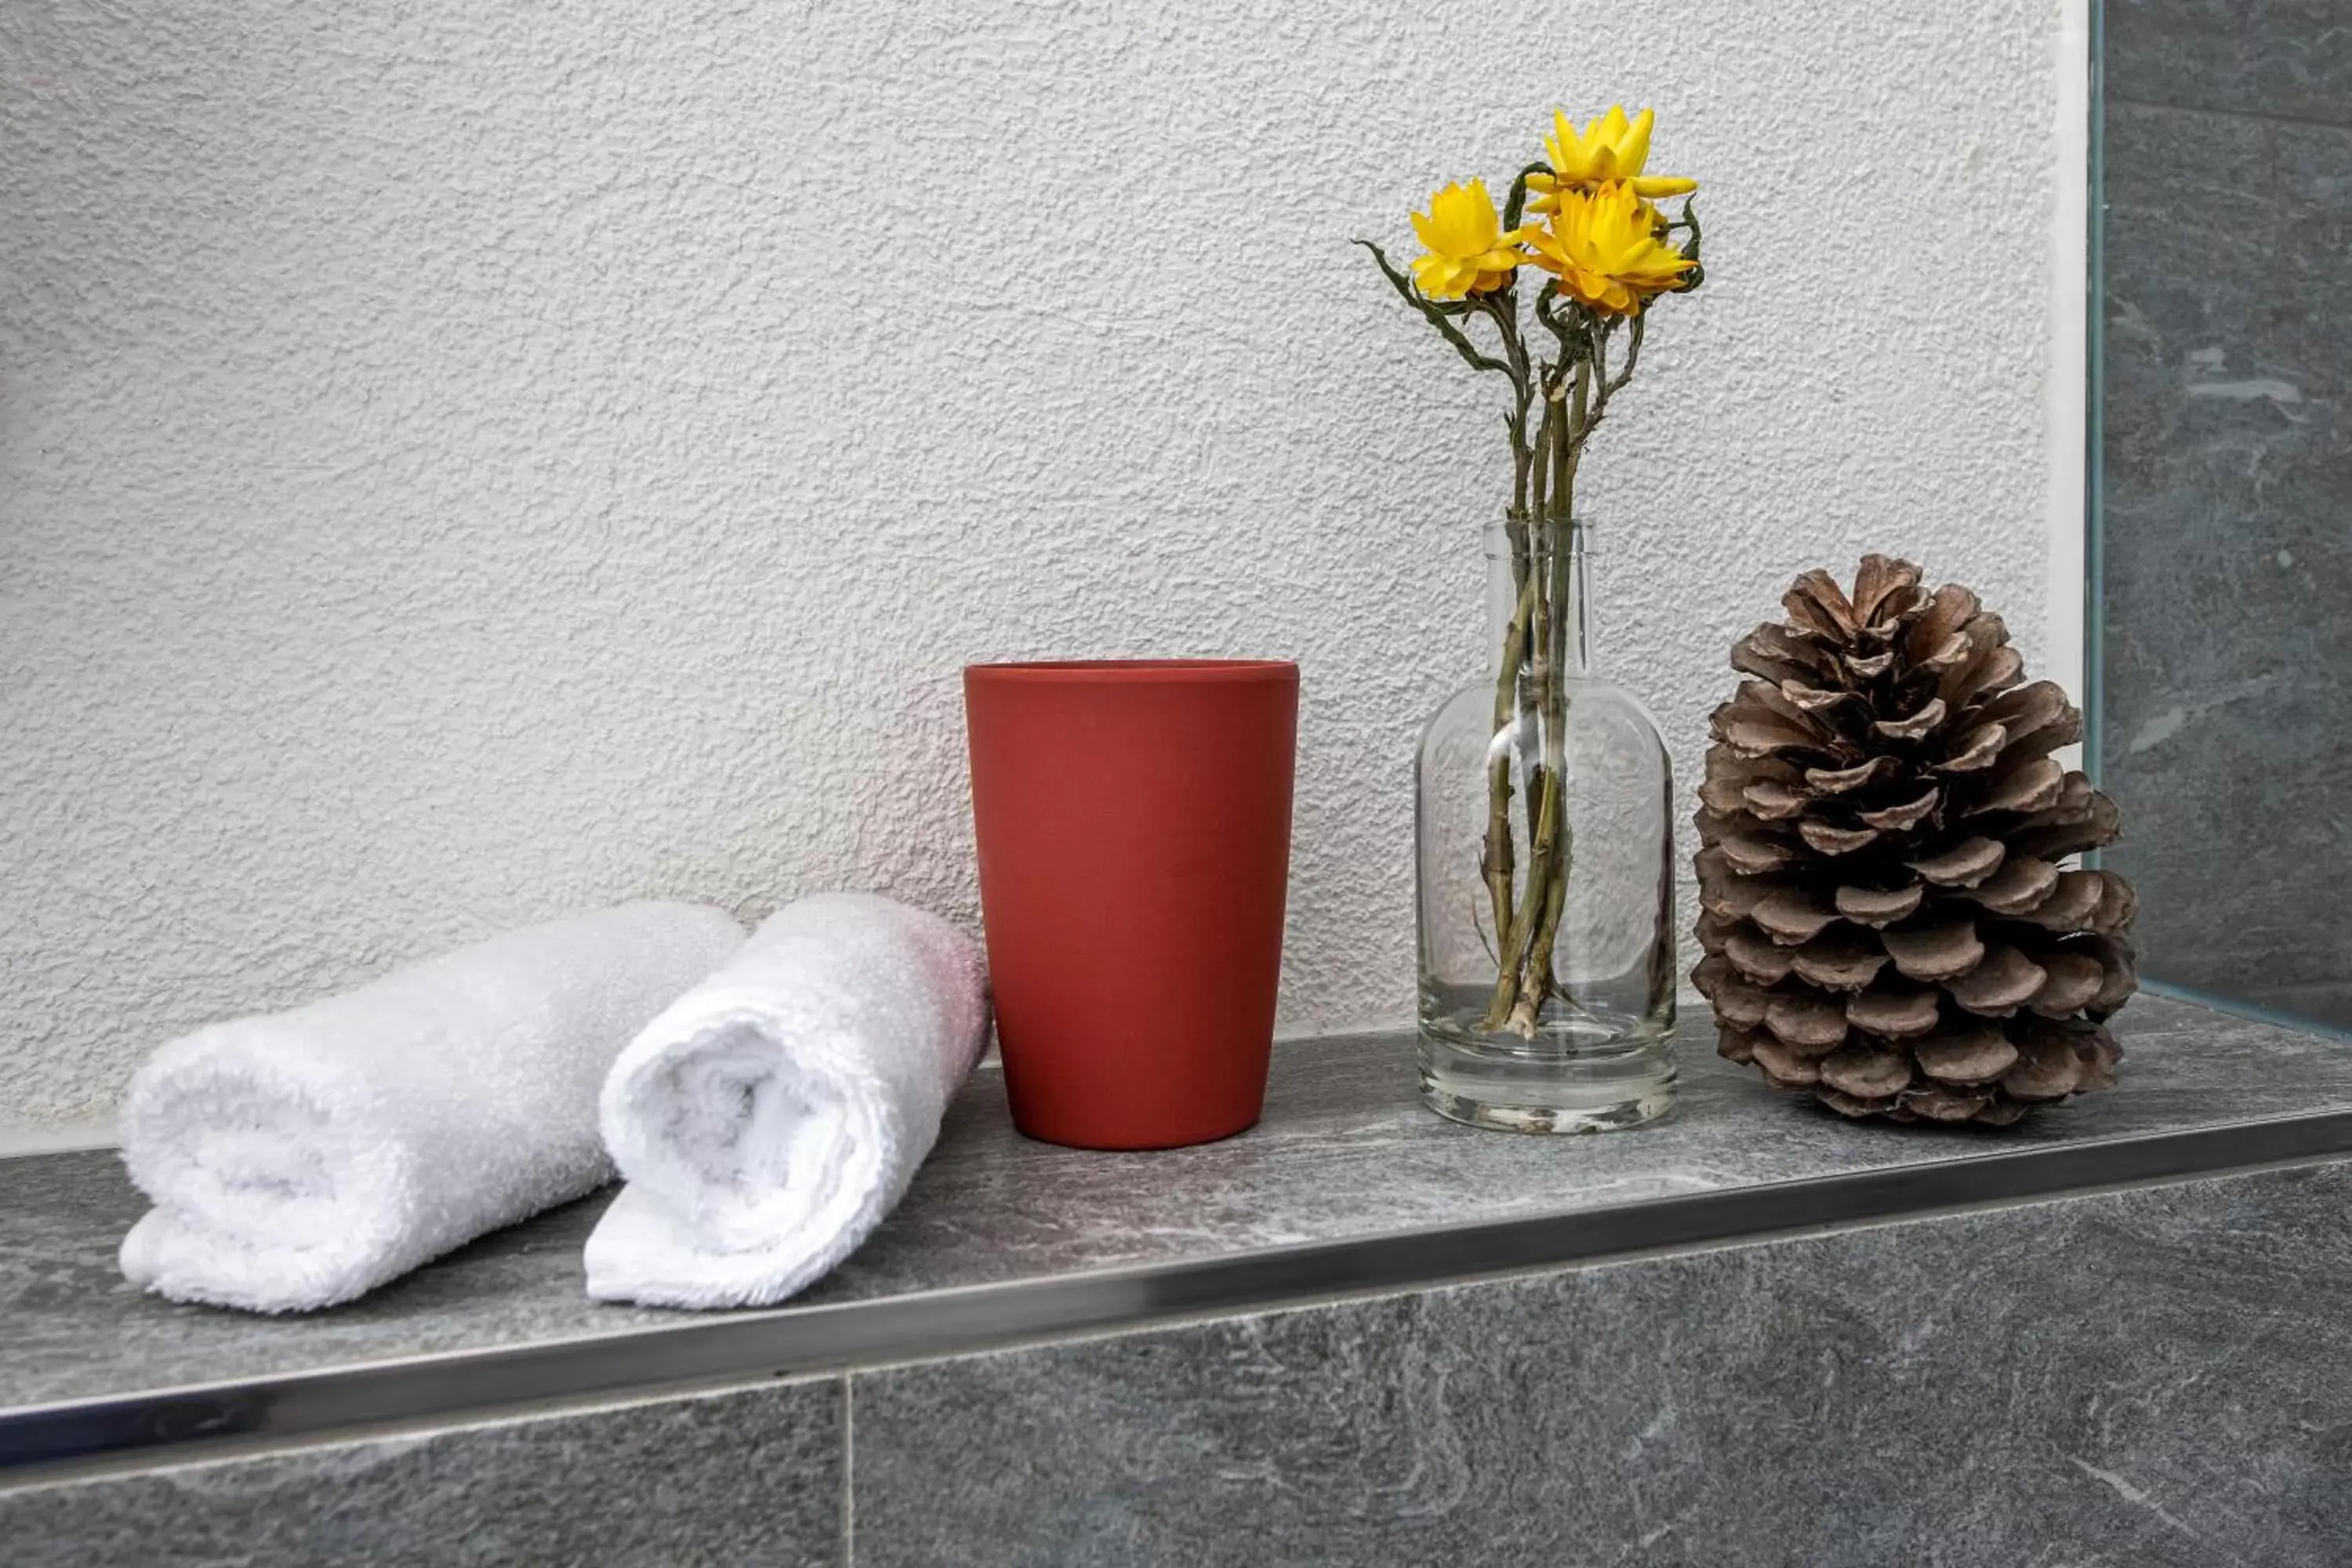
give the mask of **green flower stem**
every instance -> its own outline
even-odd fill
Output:
[[[1553,955],[1573,859],[1573,830],[1566,819],[1565,751],[1568,693],[1564,677],[1575,543],[1574,482],[1585,437],[1597,410],[1596,387],[1607,393],[1599,331],[1563,340],[1577,349],[1546,378],[1544,415],[1531,468],[1535,502],[1527,657],[1506,658],[1521,697],[1519,713],[1533,712],[1541,750],[1528,787],[1528,857],[1525,884],[1499,947],[1497,982],[1483,1026],[1534,1038],[1556,986]],[[1507,820],[1508,798],[1494,792],[1497,775],[1490,773],[1489,843],[1496,811]]]
[[[1562,782],[1559,773],[1539,769],[1529,786],[1529,814],[1532,820],[1529,871],[1514,921],[1513,938],[1500,966],[1496,992],[1482,1026],[1491,1032],[1507,1027],[1532,1040],[1534,1022],[1545,999],[1542,991],[1530,989],[1537,982],[1537,967],[1531,958],[1530,936],[1542,925],[1551,895],[1552,879],[1546,871],[1556,858],[1563,816]]]
[[[1554,798],[1564,795],[1567,690],[1562,676],[1570,620],[1574,545],[1573,489],[1590,414],[1591,390],[1598,376],[1600,337],[1596,332],[1592,357],[1577,360],[1572,394],[1565,417],[1552,423],[1559,446],[1548,530],[1550,615],[1542,627],[1547,645],[1537,669],[1544,775]],[[1559,799],[1549,824],[1539,820],[1531,850],[1530,886],[1542,885],[1539,912],[1525,942],[1524,971],[1507,1027],[1527,1038],[1535,1037],[1544,1005],[1556,991],[1553,955],[1573,858],[1573,829],[1566,821],[1565,799]]]
[[[1513,494],[1505,526],[1515,599],[1496,679],[1493,719],[1498,738],[1513,727],[1521,705],[1519,671],[1525,662],[1535,614],[1532,544],[1528,519],[1537,454],[1528,438],[1528,420],[1534,392],[1533,368],[1519,327],[1517,289],[1509,286],[1477,298],[1474,303],[1495,324],[1515,400],[1505,420],[1514,459]],[[1497,957],[1509,943],[1515,923],[1516,846],[1511,828],[1510,807],[1514,793],[1510,751],[1500,747],[1489,766],[1489,817],[1480,866],[1487,887]]]
[[[1503,352],[1505,372],[1513,387],[1514,404],[1505,419],[1514,459],[1513,494],[1506,522],[1506,534],[1511,554],[1514,591],[1524,592],[1530,565],[1528,523],[1534,451],[1528,439],[1528,419],[1534,394],[1533,370],[1519,326],[1516,283],[1482,296],[1473,301],[1495,324]]]
[[[1489,891],[1498,958],[1511,942],[1516,864],[1509,808],[1513,795],[1509,750],[1497,746],[1489,766],[1489,816],[1481,868]],[[1494,704],[1494,723],[1497,737],[1517,722],[1518,676],[1527,644],[1534,604],[1533,583],[1523,584],[1506,637]]]
[[[1559,426],[1563,415],[1559,374],[1551,368],[1544,377],[1542,416],[1529,463],[1531,533],[1523,596],[1528,606],[1529,628],[1514,647],[1507,641],[1497,689],[1497,737],[1532,718],[1541,733],[1540,695],[1554,643],[1553,584],[1549,568],[1552,475],[1560,446]],[[1497,921],[1497,983],[1481,1026],[1491,1031],[1507,1026],[1523,999],[1528,939],[1541,918],[1547,880],[1543,870],[1557,838],[1559,811],[1557,778],[1540,763],[1529,771],[1525,795],[1530,855],[1527,884],[1517,910],[1507,922]],[[1508,820],[1508,750],[1500,773],[1490,770],[1489,823]],[[1507,714],[1502,698],[1502,682],[1510,681],[1517,700]]]

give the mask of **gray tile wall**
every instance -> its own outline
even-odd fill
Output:
[[[2129,837],[2108,860],[2140,886],[2146,968],[2154,977],[2352,1027],[2352,11],[2339,0],[2108,0],[2105,9],[2104,395],[2105,711],[2102,779],[2125,807]]]
[[[861,1374],[855,1379],[854,1562],[863,1568],[1071,1568],[1210,1563],[1591,1568],[1634,1563],[1752,1568],[2027,1568],[2117,1563],[2137,1568],[2342,1568],[2352,1515],[2352,1239],[2343,1223],[2352,1176],[2340,1167],[2187,1184]]]
[[[41,1568],[169,1564],[851,1564],[865,1568],[1198,1564],[1764,1568],[2342,1567],[2352,1513],[2352,1163],[2195,1182],[908,1366],[0,1492],[0,1561]]]
[[[842,1381],[830,1378],[395,1436],[0,1492],[0,1561],[15,1568],[168,1568],[178,1564],[272,1568],[365,1563],[372,1568],[467,1568],[529,1564],[562,1568],[679,1568],[704,1563],[761,1568],[831,1568],[841,1562],[845,1438]]]

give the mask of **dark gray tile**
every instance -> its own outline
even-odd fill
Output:
[[[2352,1026],[2345,986],[2352,968],[2352,131],[2114,104],[2109,110],[2104,428],[2105,682],[2102,779],[2124,807],[2128,836],[2107,862],[2136,879],[2143,900],[2139,932],[2149,973],[2212,993],[2293,996],[2318,1022]]]
[[[2109,95],[2145,103],[2352,124],[2352,30],[2341,0],[2105,0],[2104,68]]]
[[[2352,1238],[2343,1223],[2352,1175],[2338,1166],[2189,1184],[861,1374],[853,1379],[855,1561],[864,1568],[1237,1563],[1268,1565],[1437,1563],[1871,1568],[2218,1567],[2338,1568],[2352,1520]]]
[[[1640,1199],[2352,1105],[2352,1053],[2337,1044],[2157,998],[2141,998],[2117,1020],[2128,1050],[2124,1088],[2046,1112],[2001,1135],[1857,1125],[1768,1089],[1752,1071],[1720,1061],[1703,1026],[1688,1023],[1679,1048],[1685,1089],[1672,1121],[1626,1134],[1565,1140],[1495,1135],[1444,1122],[1418,1104],[1408,1037],[1371,1036],[1286,1043],[1278,1048],[1265,1120],[1251,1132],[1215,1145],[1150,1154],[1101,1154],[1030,1142],[1012,1131],[998,1075],[981,1074],[953,1105],[940,1144],[898,1211],[857,1255],[801,1300],[810,1307],[971,1285],[1053,1278],[1113,1266],[1213,1258],[1257,1247],[1607,1206]],[[142,1205],[111,1155],[76,1153],[0,1163],[0,1407],[405,1356],[712,1321],[709,1316],[604,1307],[583,1295],[578,1249],[605,1200],[594,1198],[487,1238],[344,1309],[286,1320],[173,1305],[137,1294],[119,1278],[114,1248]]]
[[[15,1568],[168,1568],[176,1564],[236,1564],[242,1568],[327,1564],[597,1564],[623,1568],[719,1564],[791,1568],[841,1563],[842,1384],[837,1379],[752,1388],[56,1484],[0,1492],[0,1556]]]

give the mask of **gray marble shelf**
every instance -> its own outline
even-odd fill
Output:
[[[2352,1053],[2336,1042],[2159,997],[2142,997],[2117,1021],[2127,1047],[2125,1084],[2000,1132],[1851,1125],[1718,1060],[1699,1028],[1682,1039],[1683,1096],[1669,1121],[1634,1132],[1579,1140],[1479,1133],[1433,1118],[1415,1100],[1408,1037],[1386,1034],[1287,1043],[1278,1048],[1265,1120],[1251,1132],[1213,1146],[1150,1154],[1094,1154],[1029,1142],[1012,1131],[997,1075],[983,1072],[953,1106],[939,1147],[899,1211],[850,1263],[793,1305],[769,1313],[680,1314],[599,1306],[583,1295],[579,1247],[605,1201],[602,1194],[484,1239],[346,1309],[282,1320],[173,1305],[135,1293],[115,1270],[116,1242],[142,1206],[111,1153],[47,1154],[0,1164],[0,1421],[47,1408],[464,1355],[526,1354],[612,1336],[667,1335],[891,1307],[896,1323],[919,1323],[925,1302],[1142,1268],[1181,1273],[1283,1249],[1539,1220],[1780,1184],[1846,1177],[2352,1110]],[[866,1344],[869,1363],[899,1359],[887,1337]]]

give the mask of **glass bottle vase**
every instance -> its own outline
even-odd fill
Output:
[[[1496,523],[1486,537],[1490,643],[1498,657],[1495,672],[1450,697],[1426,727],[1418,755],[1416,834],[1420,985],[1419,1071],[1424,1100],[1442,1115],[1474,1125],[1522,1131],[1589,1131],[1639,1125],[1668,1110],[1677,1080],[1672,1057],[1676,961],[1671,767],[1656,726],[1635,698],[1592,672],[1588,649],[1588,563],[1582,522]]]

